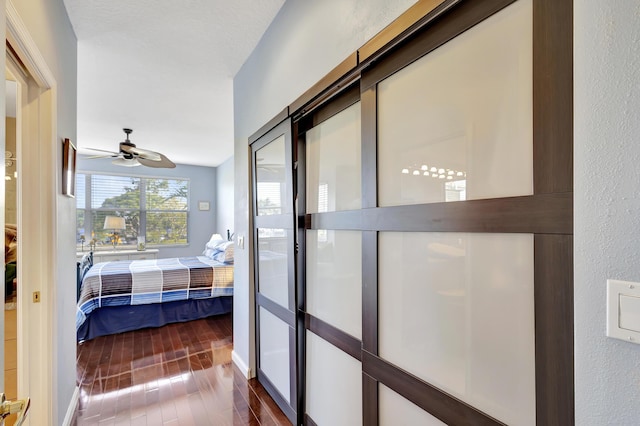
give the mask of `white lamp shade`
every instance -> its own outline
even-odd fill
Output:
[[[107,216],[106,215],[103,229],[116,230],[124,230],[126,227],[124,218],[115,216]]]

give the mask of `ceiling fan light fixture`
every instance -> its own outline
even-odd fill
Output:
[[[136,158],[127,159],[125,158],[118,158],[114,160],[113,159],[112,164],[120,166],[128,167],[132,167],[139,166],[142,164],[138,162]]]

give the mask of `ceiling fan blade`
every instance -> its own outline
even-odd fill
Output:
[[[112,151],[100,149],[92,148],[84,148],[87,150],[101,152],[111,154],[112,156],[116,156],[120,155],[120,153]]]
[[[110,158],[119,157],[119,154],[114,154],[110,155],[106,154],[104,155],[96,155],[85,157],[85,159],[95,159],[106,158]]]
[[[159,161],[150,160],[141,156],[136,157],[137,161],[146,166],[154,168],[174,168],[177,166],[163,154],[155,153],[160,157]]]

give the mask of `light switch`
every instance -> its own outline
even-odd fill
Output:
[[[616,280],[607,280],[607,336],[627,341],[633,343],[640,343],[640,283]]]
[[[631,331],[640,332],[640,297],[620,295],[619,304],[619,327]]]
[[[244,249],[244,236],[240,235],[238,236],[237,237],[237,245],[239,249]]]

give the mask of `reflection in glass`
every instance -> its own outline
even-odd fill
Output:
[[[533,234],[507,234],[399,232],[380,232],[379,237],[379,353],[383,358],[509,425],[535,425],[535,387]]]
[[[263,295],[275,302],[286,308],[289,308],[288,281],[288,231],[283,229],[278,229],[258,228],[258,291]]]
[[[525,195],[533,194],[532,104],[532,0],[520,0],[381,82],[378,86],[378,127],[379,205],[384,206],[478,199]]]
[[[306,134],[307,198],[307,212],[312,213],[356,209],[361,208],[361,146],[360,101],[351,106],[311,129]]]
[[[362,335],[362,233],[357,231],[309,230],[306,233],[306,294],[307,312],[359,339]]]
[[[256,169],[256,187],[257,203],[256,210],[258,215],[273,215],[277,214],[290,213],[286,203],[285,170],[286,159],[285,148],[285,137],[283,135],[256,151],[255,155]]]

